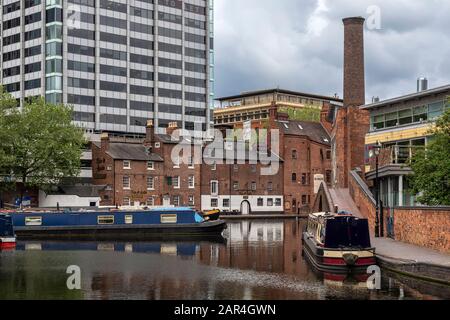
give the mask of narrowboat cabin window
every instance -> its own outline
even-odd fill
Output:
[[[99,225],[115,224],[114,223],[114,216],[98,216],[97,221]]]
[[[176,224],[177,222],[177,215],[175,214],[162,214],[160,218],[162,224]]]
[[[133,216],[131,215],[126,215],[125,218],[125,224],[133,224]]]
[[[41,226],[42,224],[42,217],[25,217],[25,225],[28,226]]]

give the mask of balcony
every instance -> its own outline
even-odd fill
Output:
[[[393,146],[385,147],[380,150],[380,154],[378,158],[379,164],[379,173],[380,177],[392,175],[401,175],[413,173],[409,166],[409,162],[412,156],[418,151],[424,149],[424,146],[398,145]],[[375,178],[376,162],[376,158],[374,157],[369,160],[369,163],[367,173],[367,178],[370,180]]]

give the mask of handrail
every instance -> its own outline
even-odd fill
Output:
[[[372,193],[369,189],[367,185],[364,181],[355,170],[351,170],[353,171],[350,171],[350,175],[356,182],[359,186],[362,191],[364,192],[367,197],[372,203],[375,207],[376,205],[376,201]]]

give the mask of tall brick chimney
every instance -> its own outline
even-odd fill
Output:
[[[146,137],[144,141],[144,145],[147,147],[151,148],[154,141],[154,124],[153,120],[149,119],[151,120],[147,120],[146,131]]]
[[[107,133],[102,133],[100,137],[101,141],[101,148],[102,152],[104,152],[108,151],[109,147],[109,134]]]
[[[356,168],[361,168],[364,173],[365,157],[365,137],[369,130],[369,112],[360,109],[359,107],[365,104],[365,77],[364,54],[364,25],[365,19],[361,17],[351,17],[343,19],[344,29],[344,81],[343,85],[344,93],[344,103],[343,107],[339,108],[337,114],[332,134],[333,140],[334,160],[333,158],[334,186],[340,188],[348,188],[348,176],[350,171]]]
[[[178,124],[175,120],[175,122],[171,122],[168,124],[168,128],[166,130],[166,134],[168,135],[172,135],[174,131],[178,129]]]

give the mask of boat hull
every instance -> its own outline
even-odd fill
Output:
[[[309,235],[304,231],[302,240],[303,244],[303,253],[313,267],[322,272],[330,272],[334,274],[356,274],[367,273],[367,269],[369,266],[376,265],[376,260],[373,247],[362,250],[354,249],[344,250],[331,249],[318,247]],[[356,258],[351,264],[343,258],[346,254],[355,256]]]
[[[0,250],[12,249],[16,247],[16,238],[14,237],[0,237]]]
[[[15,227],[15,232],[18,240],[40,239],[44,240],[57,239],[118,240],[145,240],[172,239],[177,240],[181,239],[185,240],[194,239],[206,239],[214,240],[221,237],[222,232],[226,227],[225,221],[207,221],[207,222],[187,224],[159,225],[111,225],[79,226],[31,226]]]

